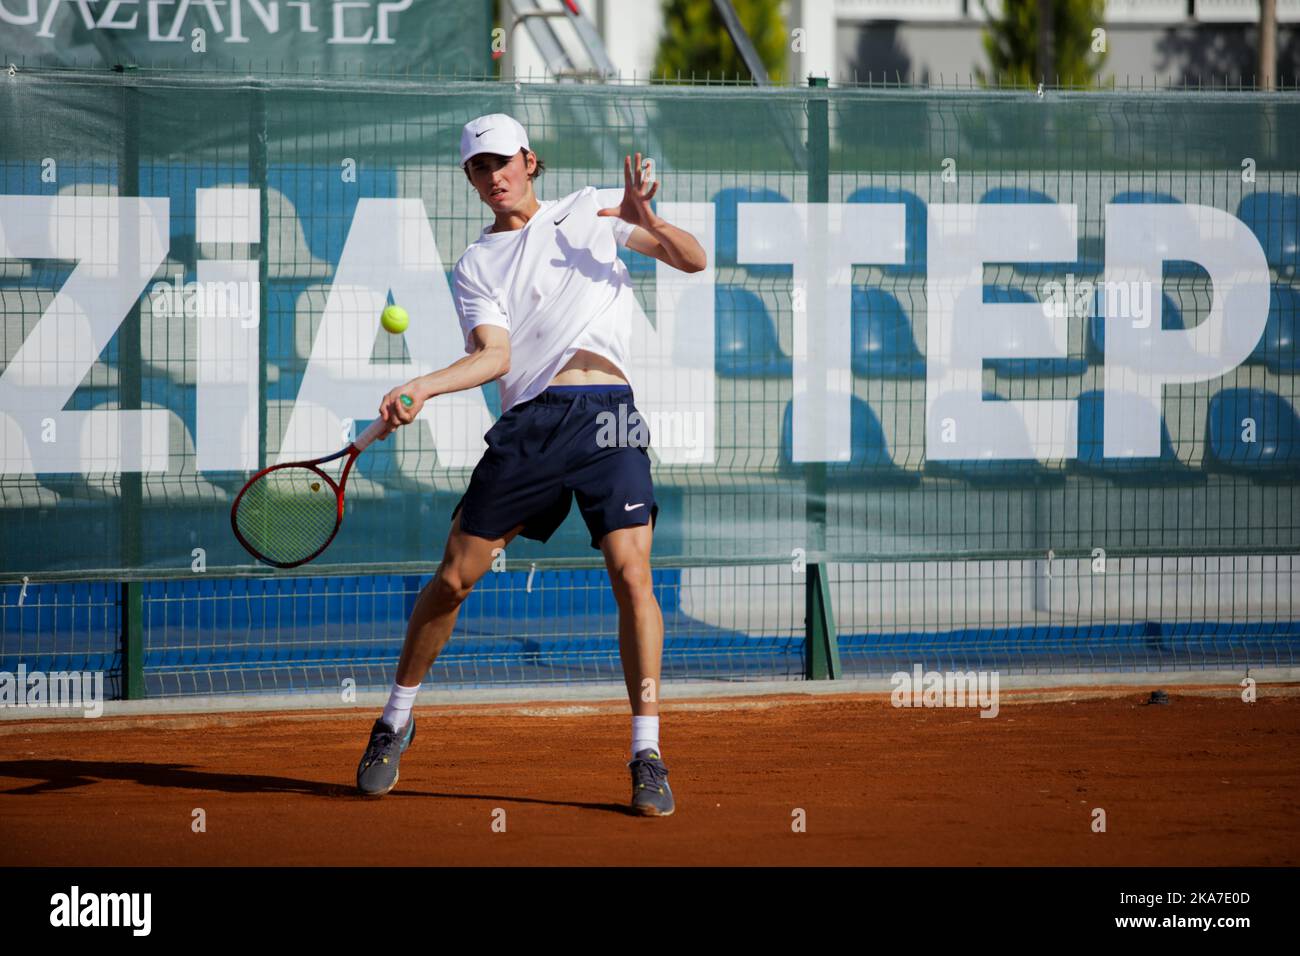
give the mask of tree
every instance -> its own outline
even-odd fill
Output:
[[[1087,86],[1096,81],[1106,56],[1105,30],[1098,32],[1104,18],[1104,0],[1002,0],[1000,17],[989,11],[988,0],[978,0],[989,18],[984,32],[983,43],[991,69],[977,71],[981,84],[1035,85],[1041,81],[1071,86]]]
[[[712,0],[664,0],[664,31],[661,37],[654,68],[655,76],[666,74],[674,80],[679,72],[684,77],[735,77],[748,78],[750,74],[714,7]],[[734,7],[773,83],[781,83],[786,66],[787,34],[780,17],[778,0],[734,0]]]

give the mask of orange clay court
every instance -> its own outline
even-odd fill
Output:
[[[1149,688],[1003,692],[998,717],[982,720],[975,709],[894,709],[887,695],[779,696],[665,702],[663,744],[679,809],[670,819],[637,818],[625,813],[630,777],[616,756],[625,728],[625,702],[418,707],[419,729],[394,792],[376,801],[355,795],[351,780],[371,711],[131,717],[0,723],[0,830],[6,865],[498,865],[502,864],[1297,865],[1300,850],[1300,686],[1259,685],[1259,700],[1247,705],[1231,688],[1173,688],[1170,706],[1146,705]],[[1107,833],[1092,832],[1092,809],[1106,809]],[[206,811],[206,833],[191,830],[194,808]],[[794,809],[806,810],[806,833],[792,832]],[[491,829],[497,807],[505,811],[506,833]]]

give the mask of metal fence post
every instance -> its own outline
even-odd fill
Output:
[[[128,700],[136,700],[145,698],[144,673],[143,621],[143,581],[125,581],[120,584],[119,615],[121,624],[122,698]]]
[[[841,675],[841,668],[826,564],[817,562],[807,565],[806,595],[805,660],[805,677],[810,680],[839,679]]]
[[[258,288],[259,296],[258,330],[258,469],[266,468],[267,414],[267,380],[269,304],[269,198],[267,192],[269,175],[266,89],[259,84],[252,92],[249,116],[249,183],[251,188],[258,190],[259,200]]]
[[[122,666],[122,693],[125,699],[141,699],[144,695],[143,664],[143,582],[123,581],[120,586],[120,643]],[[139,298],[132,305],[119,331],[119,362],[120,366],[119,407],[125,409],[142,408],[142,336]],[[140,147],[139,90],[126,79],[123,88],[123,137],[118,178],[118,194],[122,197],[138,197],[140,193],[139,151]],[[121,567],[134,570],[142,564],[142,473],[123,470],[120,475],[121,503]],[[138,236],[123,236],[121,268],[138,272]]]
[[[805,618],[805,678],[810,679],[835,679],[841,674],[825,565],[814,559],[806,567]],[[829,145],[828,98],[811,96],[807,102],[807,199],[809,203],[827,203],[829,196]],[[824,462],[810,462],[805,465],[805,520],[808,537],[807,548],[810,557],[824,553],[826,546],[826,467]],[[825,78],[809,77],[809,86],[816,88],[828,85]]]

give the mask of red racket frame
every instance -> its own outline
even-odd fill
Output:
[[[234,535],[244,549],[260,562],[276,568],[293,568],[309,562],[322,554],[337,535],[343,518],[345,489],[347,480],[357,456],[377,438],[388,430],[387,424],[381,419],[377,419],[357,439],[342,450],[329,456],[307,461],[277,464],[263,469],[249,479],[234,500],[231,510],[231,525]],[[261,478],[271,472],[291,468],[306,468],[315,472],[334,491],[336,499],[336,512],[334,528],[322,546],[307,557],[291,562],[273,561],[258,551],[244,538],[237,525],[236,516],[240,502],[245,493]],[[339,459],[346,455],[348,459],[337,482],[317,466]]]

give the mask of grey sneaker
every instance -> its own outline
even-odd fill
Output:
[[[408,748],[415,736],[415,719],[413,713],[400,735],[381,719],[377,719],[372,728],[369,743],[357,769],[357,787],[362,794],[369,796],[380,796],[389,792],[398,781],[398,767],[401,754]]]
[[[631,808],[634,813],[650,816],[670,816],[675,810],[674,798],[667,782],[668,771],[659,754],[650,748],[638,752],[628,765],[632,776],[632,793]]]

